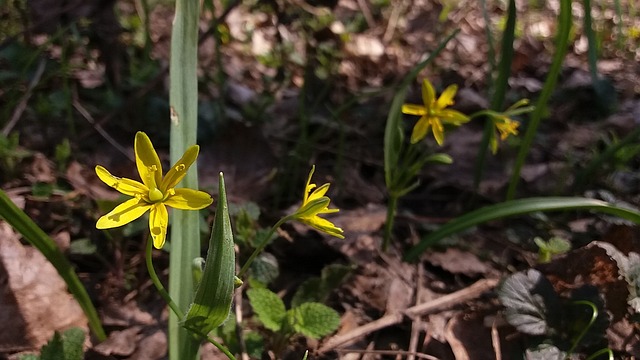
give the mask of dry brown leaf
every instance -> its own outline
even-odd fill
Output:
[[[42,254],[32,247],[22,245],[19,240],[19,236],[13,231],[7,223],[0,221],[0,295],[0,322],[6,330],[7,324],[11,324],[11,331],[0,331],[0,351],[17,351],[31,349],[38,349],[52,337],[55,331],[61,331],[73,327],[87,328],[87,320],[77,301],[67,291],[66,285],[56,270],[46,259]]]

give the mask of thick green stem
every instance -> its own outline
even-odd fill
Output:
[[[171,163],[176,163],[188,147],[196,143],[197,137],[197,108],[198,104],[197,73],[198,25],[200,1],[192,0],[176,0],[175,15],[172,32],[170,68],[170,98],[171,138],[170,151]],[[194,298],[194,286],[191,271],[192,260],[200,255],[199,215],[197,211],[184,211],[174,210],[172,215],[169,287],[169,293],[180,310],[184,313]],[[200,342],[182,327],[177,316],[170,314],[169,323],[169,360],[192,360],[197,358]],[[194,163],[181,184],[185,188],[198,189],[197,169]]]

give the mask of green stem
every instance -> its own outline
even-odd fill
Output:
[[[152,241],[148,238],[146,248],[146,264],[149,275],[154,285],[163,299],[168,305],[176,316],[179,322],[183,322],[184,314],[170,296],[162,284],[157,275],[153,266],[152,259]],[[205,334],[198,332],[194,329],[190,329],[188,330],[202,337],[215,346],[227,356],[230,360],[235,360],[234,355],[224,346]]]
[[[152,259],[152,241],[148,238],[146,248],[146,264],[149,275],[154,285],[163,299],[169,306],[173,312],[177,316],[179,323],[184,319],[184,314],[173,300],[169,294],[165,289],[158,277],[153,266]]]
[[[607,359],[612,360],[614,360],[614,356],[612,350],[608,348],[603,348],[605,349],[602,349],[589,356],[586,360],[591,360],[595,359],[599,356],[603,354],[608,354],[608,355]]]
[[[582,300],[572,302],[572,305],[583,305],[587,306],[592,310],[592,314],[591,318],[588,323],[576,338],[573,343],[571,347],[567,353],[567,360],[574,351],[582,339],[586,334],[596,320],[598,316],[598,310],[594,303],[589,301]]]
[[[385,226],[384,233],[382,249],[383,252],[387,250],[392,234],[393,227],[396,214],[399,197],[394,194],[390,194],[389,197]]]
[[[532,113],[531,119],[519,149],[508,187],[506,197],[508,201],[514,198],[520,178],[520,173],[542,118],[546,109],[547,103],[555,87],[566,52],[572,24],[571,19],[571,0],[560,0],[559,29],[556,40],[556,50],[550,70],[542,89],[540,96]]]
[[[246,274],[250,267],[250,266],[255,259],[264,249],[269,243],[271,238],[277,229],[283,224],[288,221],[292,219],[292,215],[288,215],[281,219],[272,227],[267,235],[263,239],[260,244],[253,252],[249,258],[245,263],[236,277],[241,278]]]

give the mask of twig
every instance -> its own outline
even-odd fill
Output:
[[[104,130],[101,125],[96,123],[91,114],[80,103],[75,97],[72,102],[75,109],[93,126],[96,131],[116,149],[123,154],[133,162],[136,161],[127,150],[123,147]]]
[[[33,77],[29,83],[27,90],[21,98],[9,121],[7,123],[2,130],[2,134],[7,137],[17,122],[20,118],[25,109],[35,87],[39,82],[43,74],[45,67],[46,63],[46,59],[41,58],[35,73]]]
[[[420,332],[420,329],[422,325],[422,321],[421,317],[416,317],[412,323],[411,333],[408,351],[411,354],[407,356],[407,360],[415,360]],[[421,280],[423,277],[424,271],[424,267],[420,264],[416,264],[417,269],[416,274],[416,302],[420,301],[423,290]]]
[[[372,29],[374,28],[376,24],[366,0],[357,0],[357,3],[366,21],[369,28]]]
[[[418,358],[432,360],[440,360],[439,358],[426,354],[419,353],[415,352],[404,351],[398,350],[371,350],[365,349],[367,350],[353,349],[334,349],[338,352],[351,353],[367,354],[386,355],[397,355],[414,356]]]
[[[246,351],[246,345],[242,331],[242,321],[243,317],[242,308],[242,297],[243,291],[245,286],[243,284],[240,288],[236,289],[234,297],[236,321],[235,328],[239,351],[241,360],[250,360],[249,356]]]
[[[498,284],[498,279],[482,279],[468,287],[425,303],[411,307],[402,312],[398,312],[386,315],[379,319],[354,329],[345,334],[334,336],[325,342],[318,352],[323,353],[334,349],[338,346],[350,341],[386,327],[398,324],[402,321],[405,315],[412,318],[421,316],[441,310],[447,309],[464,302],[473,299],[494,288]]]
[[[491,331],[492,344],[494,351],[496,360],[502,360],[501,347],[500,342],[500,338],[499,333],[497,327],[497,321],[495,318],[492,324]]]

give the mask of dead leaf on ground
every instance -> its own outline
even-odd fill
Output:
[[[21,244],[18,236],[7,223],[0,221],[0,295],[0,322],[5,330],[0,332],[0,351],[18,351],[30,349],[38,349],[52,337],[55,331],[63,331],[73,326],[87,330],[87,320],[81,308],[74,298],[68,293],[66,285],[56,270],[37,249]],[[11,324],[11,331],[6,331],[8,324]]]

